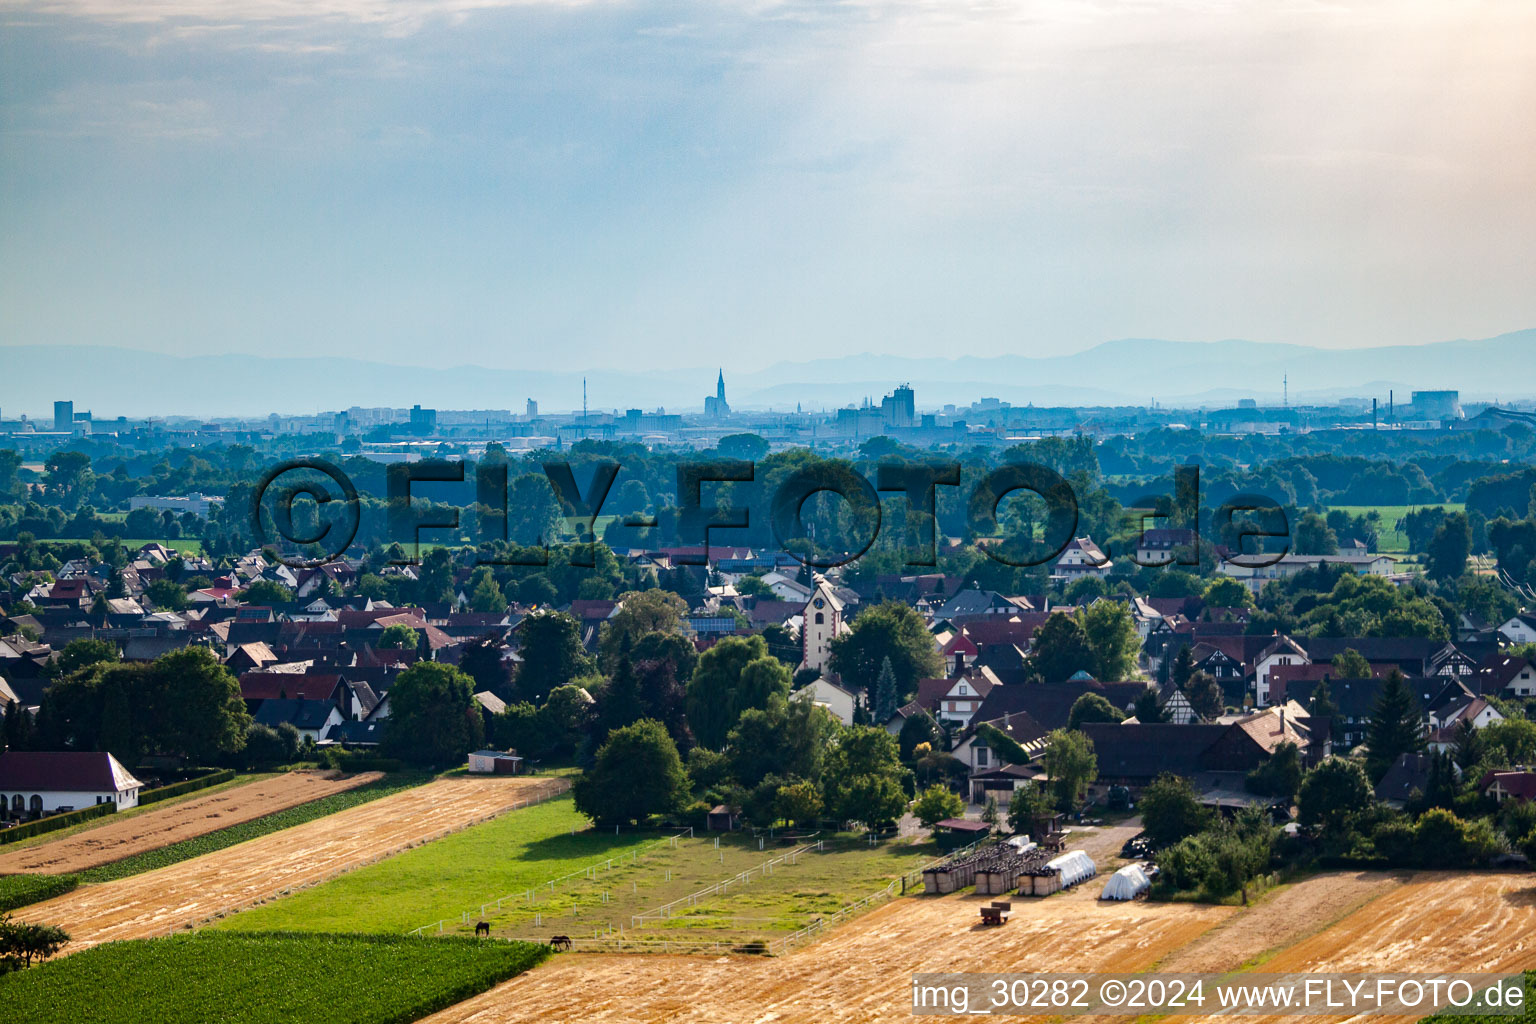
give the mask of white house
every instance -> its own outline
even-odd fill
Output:
[[[852,726],[857,698],[856,694],[823,676],[791,693],[791,699],[800,700],[810,700],[815,705],[823,707],[844,726]]]
[[[1511,618],[1498,627],[1498,631],[1513,643],[1519,644],[1536,642],[1536,615],[1522,613]]]
[[[1216,570],[1225,575],[1242,580],[1259,581],[1285,578],[1309,569],[1325,566],[1344,566],[1361,575],[1391,576],[1395,572],[1396,561],[1388,555],[1368,554],[1310,555],[1286,554],[1272,564],[1259,565],[1253,563],[1270,561],[1274,555],[1238,555],[1220,562]]]
[[[9,751],[0,755],[0,800],[11,818],[34,817],[109,803],[119,810],[136,806],[143,785],[108,752],[47,752]]]
[[[1073,538],[1054,565],[1053,576],[1074,579],[1086,575],[1104,575],[1109,573],[1113,567],[1113,561],[1088,537]]]
[[[812,588],[807,587],[791,577],[779,572],[773,571],[765,574],[761,577],[762,581],[772,593],[776,599],[783,601],[790,601],[807,602],[813,595]]]
[[[1288,636],[1281,635],[1259,655],[1255,662],[1255,701],[1257,707],[1265,707],[1269,702],[1269,674],[1276,665],[1287,665],[1296,664],[1307,665],[1312,663],[1307,653]]]
[[[833,588],[823,577],[817,576],[815,590],[803,613],[804,621],[801,632],[802,644],[802,660],[800,668],[824,671],[830,658],[830,646],[833,638],[850,631],[844,617],[845,604],[836,594]]]

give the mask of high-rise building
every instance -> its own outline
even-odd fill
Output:
[[[435,433],[437,414],[435,409],[424,409],[419,404],[412,407],[410,414],[410,428],[412,433],[419,435],[427,435]]]
[[[882,422],[884,427],[912,427],[916,424],[915,409],[915,394],[910,385],[904,383],[883,399],[881,404]]]
[[[526,401],[526,418],[531,421],[538,418],[539,413],[539,409],[537,401],[529,397]]]
[[[54,401],[54,431],[69,433],[73,432],[74,426],[74,410],[72,401]]]

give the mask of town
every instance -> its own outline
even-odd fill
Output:
[[[568,949],[602,978],[638,953],[803,958],[876,941],[864,918],[908,935],[914,971],[931,965],[933,936],[983,929],[991,962],[1023,955],[1025,936],[1094,899],[1162,928],[1177,915],[1237,931],[1228,957],[1171,937],[1156,954],[1216,971],[1267,951],[1321,966],[1311,937],[1334,907],[1337,931],[1433,894],[1446,916],[1424,950],[1470,968],[1519,962],[1459,957],[1458,929],[1527,888],[1536,823],[1536,414],[1492,403],[1467,413],[1455,393],[1417,393],[1401,408],[1178,410],[1009,409],[919,412],[913,388],[825,420],[737,412],[726,403],[723,373],[701,415],[607,417],[374,411],[247,423],[104,420],[55,402],[53,419],[10,420],[0,447],[0,908],[0,952],[19,985],[99,955],[104,970],[131,963],[136,944],[179,935],[189,963],[243,964],[264,932],[439,945],[448,975],[485,978],[452,1010],[427,989],[397,993],[404,1013],[474,1014],[497,1005],[498,982]],[[506,990],[537,1005],[575,984],[559,956]],[[1123,950],[1096,938],[1076,956],[1119,966]],[[747,967],[741,999],[769,998],[774,982]],[[1528,902],[1495,924],[1507,940],[1531,925]],[[356,956],[296,939],[282,957]],[[713,459],[752,466],[746,475],[686,470]],[[341,548],[326,547],[329,523],[355,516]],[[1255,915],[1252,937],[1221,914]]]

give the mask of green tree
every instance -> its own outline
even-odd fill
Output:
[[[523,660],[516,679],[519,696],[531,702],[542,702],[556,688],[592,671],[595,666],[581,643],[579,624],[570,615],[557,612],[543,612],[527,615],[520,625],[520,653]]]
[[[469,606],[475,612],[485,614],[500,614],[506,611],[508,603],[488,566],[481,566],[475,570],[470,582]]]
[[[1070,710],[1067,728],[1073,730],[1080,729],[1084,723],[1117,723],[1124,720],[1125,716],[1100,694],[1092,693],[1085,693],[1075,701]]]
[[[924,828],[931,830],[942,820],[964,817],[965,803],[961,797],[942,785],[932,785],[923,791],[913,805],[912,811]]]
[[[905,811],[907,800],[902,784],[905,771],[900,765],[896,740],[882,728],[856,726],[842,730],[835,744],[826,754],[822,775],[825,806],[834,817],[844,821],[859,821],[872,826],[885,825],[898,819]]]
[[[912,608],[900,602],[884,602],[861,612],[853,621],[850,632],[834,639],[831,645],[830,667],[854,688],[862,687],[873,692],[883,661],[889,657],[896,678],[899,703],[904,703],[916,693],[918,679],[938,676],[943,671],[943,663],[923,618]]]
[[[1081,732],[1058,729],[1049,733],[1041,762],[1050,781],[1057,808],[1063,811],[1070,811],[1081,801],[1084,791],[1097,777],[1097,763],[1092,742]]]
[[[686,687],[687,719],[698,743],[712,749],[720,749],[742,712],[753,706],[764,707],[774,691],[788,692],[788,677],[781,663],[768,656],[766,645],[761,637],[728,636],[721,639],[700,656],[695,670]],[[766,664],[755,666],[750,676],[745,676],[746,669],[758,661]]]
[[[1138,695],[1134,706],[1133,713],[1139,723],[1152,724],[1166,722],[1166,715],[1158,699],[1158,694],[1156,690],[1149,688]]]
[[[1421,752],[1426,744],[1421,711],[1401,671],[1394,669],[1385,682],[1374,705],[1367,732],[1367,769],[1372,781],[1379,781],[1401,754]]]
[[[1208,721],[1213,721],[1225,711],[1224,697],[1219,684],[1213,676],[1203,671],[1196,671],[1185,684],[1185,694],[1197,715]]]
[[[1107,681],[1120,681],[1134,678],[1141,644],[1135,622],[1126,604],[1116,601],[1101,601],[1078,612],[1078,618],[1093,658],[1093,674],[1097,679]]]
[[[0,974],[23,969],[44,961],[55,954],[69,942],[69,935],[62,929],[56,926],[38,923],[29,923],[14,921],[10,914],[0,917]]]
[[[151,582],[145,588],[145,595],[155,608],[164,610],[175,611],[184,609],[187,604],[187,592],[185,588],[167,579],[162,578]]]
[[[1432,579],[1443,581],[1459,579],[1467,570],[1467,562],[1471,553],[1472,537],[1468,516],[1463,512],[1454,512],[1447,515],[1435,532],[1426,550],[1426,572]]]
[[[793,823],[802,825],[812,823],[820,814],[823,806],[820,792],[815,783],[807,780],[803,780],[778,787],[775,798],[775,805],[778,816]]]
[[[1249,588],[1239,580],[1226,576],[1219,576],[1206,586],[1202,596],[1204,602],[1208,607],[1219,608],[1233,607],[1242,608],[1250,608],[1253,604],[1253,595]]]
[[[1043,789],[1030,782],[1024,782],[1015,788],[1011,797],[1007,814],[1008,826],[1014,834],[1030,834],[1035,832],[1038,827],[1036,823],[1049,818],[1053,810],[1050,797]]]
[[[247,605],[266,606],[287,604],[294,600],[294,594],[292,590],[272,580],[259,579],[248,586],[239,596],[241,602]]]
[[[1144,789],[1137,806],[1140,812],[1147,839],[1158,849],[1166,848],[1209,827],[1215,819],[1212,811],[1201,804],[1198,794],[1189,779],[1165,772]]]
[[[81,637],[71,641],[65,646],[54,666],[56,674],[60,676],[67,676],[81,669],[100,663],[111,663],[119,660],[119,652],[117,646],[108,641],[92,638]]]
[[[207,647],[195,646],[168,653],[155,661],[143,678],[141,692],[129,694],[142,721],[151,723],[149,734],[151,749],[206,764],[241,750],[250,720],[236,680]]]
[[[1180,646],[1170,669],[1170,679],[1175,686],[1182,690],[1187,685],[1188,681],[1195,671],[1195,665],[1191,648],[1188,644]]]
[[[1282,798],[1288,802],[1294,800],[1303,774],[1300,751],[1296,743],[1282,742],[1275,747],[1268,758],[1246,775],[1246,786],[1250,791],[1260,795]]]
[[[894,716],[897,708],[896,680],[894,670],[889,657],[883,660],[874,692],[874,700],[871,706],[871,715],[874,722],[883,725]]]
[[[603,624],[600,634],[598,651],[599,661],[605,671],[611,671],[619,649],[626,637],[632,646],[649,634],[677,634],[688,611],[687,603],[675,593],[660,588],[643,591],[629,591],[620,595],[618,610]]]
[[[679,808],[688,795],[688,779],[676,746],[661,723],[646,719],[615,730],[597,751],[594,767],[573,784],[575,807],[601,825],[643,823],[653,815],[671,813]]]
[[[1316,830],[1327,839],[1340,843],[1346,840],[1358,818],[1371,808],[1374,800],[1371,784],[1362,766],[1355,760],[1331,756],[1304,774],[1297,796],[1300,825]]]
[[[1353,648],[1347,648],[1332,659],[1331,666],[1333,675],[1337,678],[1344,679],[1370,679],[1373,674],[1371,666],[1365,657]]]
[[[1337,535],[1329,527],[1323,517],[1311,512],[1304,514],[1293,531],[1294,549],[1297,554],[1312,555],[1337,555],[1338,545]]]
[[[1487,752],[1487,759],[1497,767],[1508,768],[1517,765],[1528,765],[1536,760],[1536,722],[1521,718],[1507,718],[1502,721],[1493,722],[1482,730],[1482,740]]]
[[[383,628],[377,646],[382,649],[413,650],[418,646],[419,638],[417,630],[410,626],[403,623],[396,623]]]
[[[1074,618],[1058,611],[1051,614],[1035,634],[1030,661],[1046,682],[1060,682],[1080,671],[1092,671],[1095,666],[1094,654],[1082,625]]]
[[[474,684],[472,679],[454,666],[433,662],[419,662],[400,674],[390,690],[390,716],[387,720],[383,746],[391,755],[419,764],[456,765],[484,743],[483,723],[478,704],[473,700]]]

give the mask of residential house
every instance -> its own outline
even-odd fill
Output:
[[[1078,537],[1069,542],[1053,566],[1052,578],[1070,580],[1089,575],[1105,576],[1113,569],[1113,561],[1088,537]]]
[[[36,817],[107,803],[120,810],[137,806],[143,784],[108,752],[60,752],[8,751],[0,755],[0,804],[9,818]]]
[[[860,696],[853,690],[846,688],[824,675],[792,692],[791,699],[808,700],[817,706],[823,707],[844,726],[851,726],[854,721],[854,714]]]

